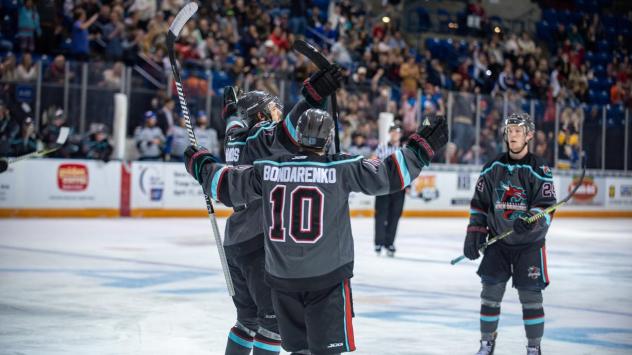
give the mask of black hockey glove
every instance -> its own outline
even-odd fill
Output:
[[[464,245],[464,254],[468,259],[473,260],[477,259],[479,256],[479,250],[481,246],[485,243],[488,232],[486,227],[478,226],[468,226],[465,240]]]
[[[416,154],[425,165],[428,165],[435,155],[436,151],[444,147],[448,141],[448,128],[446,119],[440,118],[432,124],[428,126],[425,126],[416,133],[410,136],[407,147],[415,152]]]
[[[529,212],[523,217],[519,218],[518,218],[514,221],[513,226],[513,230],[515,234],[523,234],[527,233],[531,231],[535,228],[536,223],[530,223],[526,220],[534,214],[535,213]]]
[[[201,183],[201,180],[199,175],[203,165],[207,163],[216,163],[217,161],[215,157],[205,148],[201,146],[195,146],[191,145],[184,151],[184,161],[187,172],[196,180]]]
[[[0,173],[1,173],[7,170],[8,166],[8,161],[6,159],[2,158],[0,158]]]
[[[224,87],[223,102],[223,107],[222,118],[225,120],[237,113],[237,93],[234,87],[230,86]]]
[[[338,65],[334,64],[327,69],[320,70],[304,81],[302,90],[302,94],[308,102],[308,103],[314,107],[321,108],[324,106],[327,97],[335,93],[336,90],[340,88],[343,80],[341,69]]]

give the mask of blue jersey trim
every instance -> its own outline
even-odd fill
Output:
[[[546,285],[548,282],[545,272],[544,257],[542,248],[540,248],[541,266],[541,272],[543,281]]]
[[[515,168],[524,168],[528,169],[531,173],[539,179],[545,181],[549,182],[553,182],[553,178],[549,178],[543,177],[537,173],[535,171],[531,166],[527,165],[517,164],[515,165],[502,163],[498,161],[496,161],[489,167],[481,172],[480,176],[482,176],[488,173],[489,172],[497,165],[501,166],[511,171]]]
[[[400,171],[400,173],[403,179],[404,185],[403,187],[410,185],[411,181],[410,173],[409,173],[407,165],[401,149],[399,149],[394,153],[396,157],[396,158]]]
[[[494,322],[499,320],[499,316],[481,316],[480,319],[481,321],[490,322]]]
[[[246,348],[250,349],[253,347],[253,343],[252,341],[248,341],[239,337],[232,332],[229,332],[229,339],[238,344]]]
[[[268,130],[276,128],[275,127],[275,125],[270,122],[269,123],[265,123],[252,135],[247,137],[246,140],[246,141],[254,139],[256,139],[260,133],[264,130]]]
[[[211,184],[211,196],[214,200],[218,200],[217,193],[219,180],[222,174],[226,168],[228,167],[224,166],[218,170],[214,175]]]
[[[294,142],[298,142],[298,139],[295,127],[293,125],[290,118],[290,114],[288,114],[284,120],[285,127],[286,127],[291,137],[294,141]]]
[[[329,162],[325,163],[308,161],[300,162],[279,162],[268,160],[257,160],[252,164],[268,164],[276,166],[306,166],[304,165],[313,166],[318,166],[327,167],[341,164],[354,162],[363,159],[363,156],[359,156],[349,159]]]
[[[235,142],[229,142],[225,144],[228,146],[245,145],[246,145],[246,142],[242,141],[233,141]]]

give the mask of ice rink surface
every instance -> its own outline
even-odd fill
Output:
[[[235,320],[235,310],[226,291],[208,219],[97,219],[93,220],[16,219],[0,221],[0,354],[223,354],[227,333]],[[479,260],[451,266],[449,260],[461,254],[466,219],[402,219],[396,244],[398,251],[395,258],[377,257],[372,250],[373,219],[353,219],[353,228],[356,244],[355,276],[352,281],[355,316],[353,321],[358,354],[473,354],[478,348],[479,299],[480,283],[475,273]],[[632,354],[632,220],[555,219],[547,239],[550,285],[544,292],[546,320],[543,350],[544,354]],[[516,290],[508,287],[503,304],[496,354],[524,354],[526,342]],[[222,232],[225,220],[219,220]]]

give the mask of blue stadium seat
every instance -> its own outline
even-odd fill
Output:
[[[542,20],[546,21],[550,24],[557,24],[558,20],[558,15],[556,10],[552,9],[545,9],[543,12],[542,16]]]
[[[616,25],[616,20],[615,16],[611,15],[605,15],[601,17],[601,20],[604,26],[607,27],[615,27]]]
[[[438,8],[440,9],[437,9],[437,17],[439,28],[440,31],[445,32],[449,32],[450,30],[449,25],[451,21],[452,23],[452,17],[450,13],[446,10],[442,8]]]
[[[600,90],[601,88],[601,83],[599,79],[598,79],[595,78],[588,81],[589,87],[590,90],[593,91]]]
[[[595,59],[596,61],[596,57],[593,51],[588,51],[585,53],[584,60],[592,64],[596,64]]]
[[[606,72],[606,68],[602,65],[597,65],[593,67],[593,71],[594,70],[596,76],[601,77],[605,76]]]
[[[558,16],[558,21],[567,25],[571,23],[571,12],[568,10],[565,10],[558,12],[557,18]]]
[[[600,40],[597,45],[600,52],[603,51],[608,51],[610,50],[610,46],[607,40],[603,39],[604,40]]]
[[[431,22],[429,14],[427,10],[423,6],[419,6],[415,9],[415,13],[417,14],[417,31],[423,31],[428,30],[431,26]]]
[[[599,80],[600,86],[602,90],[605,90],[609,91],[614,84],[614,83],[613,79],[609,78],[601,78],[603,79]]]
[[[610,96],[608,91],[607,91],[604,90],[599,92],[599,96],[598,99],[600,104],[602,105],[606,105],[610,103]]]
[[[612,54],[609,52],[600,52],[597,54],[596,63],[597,64],[606,66],[608,64],[612,61]]]

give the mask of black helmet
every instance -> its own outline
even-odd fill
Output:
[[[326,148],[329,143],[330,143],[334,128],[334,123],[329,113],[323,110],[317,109],[309,109],[302,113],[298,120],[296,131],[299,145],[306,147],[318,149]]]
[[[507,127],[510,125],[515,125],[522,126],[526,128],[526,133],[535,132],[535,124],[528,113],[513,113],[503,121],[503,133],[507,136]]]
[[[237,105],[238,113],[242,119],[249,121],[253,124],[259,121],[257,117],[257,113],[261,112],[265,117],[266,120],[272,120],[270,103],[274,104],[278,109],[282,111],[283,107],[277,97],[263,91],[254,90],[256,91],[249,91],[238,98]]]

